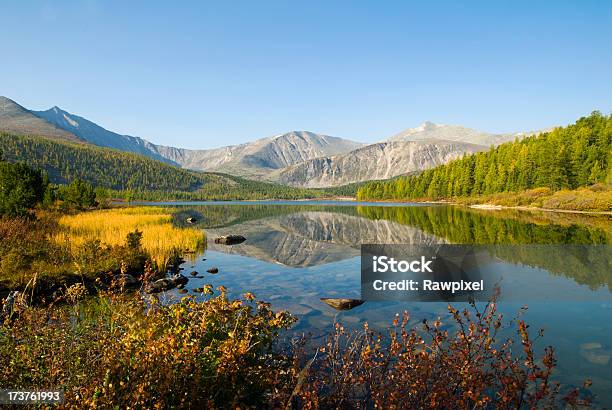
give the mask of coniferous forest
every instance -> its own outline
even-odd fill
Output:
[[[193,171],[179,168],[139,155],[90,145],[55,141],[41,137],[19,136],[0,132],[0,148],[7,162],[24,162],[33,168],[45,171],[51,183],[64,185],[76,180],[82,180],[92,185],[100,191],[105,190],[107,196],[118,198],[149,200],[219,200],[242,199],[266,199],[275,198],[292,199],[309,198],[339,194],[354,194],[355,187],[340,187],[329,190],[303,189],[263,182],[249,180],[225,174]]]
[[[385,200],[428,199],[432,200],[483,195],[505,192],[516,192],[536,188],[548,188],[553,191],[564,189],[573,189],[599,183],[610,184],[612,177],[612,115],[606,116],[597,111],[586,117],[580,118],[575,124],[557,128],[551,131],[500,145],[485,152],[469,155],[442,166],[427,170],[417,175],[400,177],[390,181],[372,182],[360,188],[357,195],[359,200]]]

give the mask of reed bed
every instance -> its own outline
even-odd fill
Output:
[[[59,232],[54,235],[53,239],[59,243],[69,242],[73,249],[80,247],[88,241],[99,240],[102,245],[116,246],[125,244],[127,234],[136,230],[143,232],[141,244],[143,248],[160,267],[165,267],[170,257],[177,252],[190,253],[203,249],[205,245],[205,233],[197,229],[175,227],[172,223],[172,216],[169,209],[156,207],[130,207],[128,208],[117,208],[80,213],[75,215],[64,215],[59,220]]]

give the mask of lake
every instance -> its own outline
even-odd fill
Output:
[[[612,222],[611,218],[575,214],[508,210],[480,210],[444,205],[310,201],[287,202],[263,201],[259,202],[203,202],[154,204],[173,207],[175,224],[200,228],[207,232],[208,248],[203,254],[190,255],[184,265],[186,277],[194,270],[204,275],[204,279],[191,278],[186,288],[193,289],[210,283],[215,287],[223,284],[234,297],[251,290],[259,299],[271,302],[274,308],[289,310],[299,318],[293,332],[310,333],[315,340],[332,329],[335,320],[354,328],[366,322],[372,327],[383,330],[390,325],[396,312],[410,311],[412,324],[418,325],[423,319],[448,318],[445,302],[367,302],[349,311],[337,311],[320,301],[322,297],[360,298],[360,245],[364,243],[433,245],[438,244],[569,244],[609,245],[612,237]],[[567,255],[540,251],[525,255],[497,255],[513,267],[513,276],[502,285],[502,293],[520,290],[519,297],[498,305],[507,319],[514,317],[525,303],[529,308],[524,317],[533,329],[544,328],[544,339],[536,345],[541,350],[546,344],[554,345],[559,364],[554,378],[565,384],[580,386],[587,377],[593,380],[592,391],[598,395],[598,404],[612,406],[612,271],[609,258],[603,266],[585,269],[567,261]],[[248,239],[242,244],[230,246],[213,243],[216,236],[239,233]],[[212,265],[220,268],[217,276],[205,273]],[[181,294],[171,290],[164,297],[169,299],[180,298]],[[195,218],[194,225],[187,222],[189,217]]]

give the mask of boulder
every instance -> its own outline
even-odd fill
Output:
[[[230,245],[239,244],[245,241],[247,239],[243,236],[239,235],[226,235],[228,236],[223,236],[215,238],[215,243],[220,244]]]
[[[157,293],[165,291],[169,289],[172,283],[170,279],[168,278],[164,278],[155,281],[147,285],[146,289],[145,289],[147,293]]]
[[[174,288],[180,285],[183,286],[188,282],[188,278],[180,274],[177,274],[170,277],[160,279],[149,284],[146,289],[145,289],[147,293],[157,293],[169,290]]]
[[[349,310],[361,305],[365,301],[359,299],[339,298],[321,298],[320,300],[333,308],[337,310]]]
[[[215,274],[219,272],[219,269],[216,267],[212,267],[207,270],[208,273]]]
[[[170,277],[172,282],[175,286],[180,285],[185,285],[189,280],[188,278],[181,274],[176,274]]]

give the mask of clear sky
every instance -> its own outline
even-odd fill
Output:
[[[47,1],[9,0],[0,2],[0,93],[31,109],[46,109],[56,105],[118,132],[140,136],[154,142],[192,148],[206,148],[242,142],[291,130],[307,130],[364,141],[376,141],[426,120],[467,126],[493,132],[531,130],[566,124],[597,109],[609,114],[612,110],[612,1],[337,1],[159,1]]]

